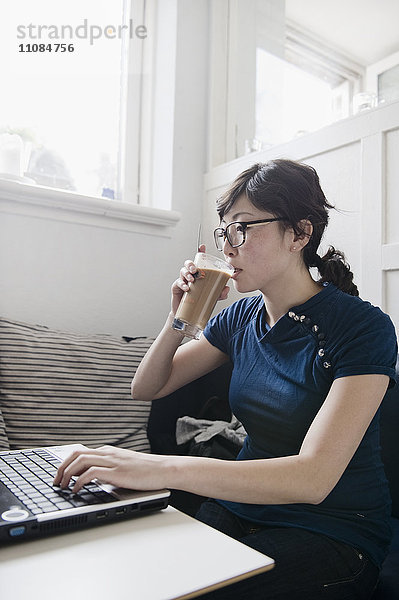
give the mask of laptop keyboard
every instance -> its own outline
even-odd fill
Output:
[[[101,503],[115,501],[115,498],[93,482],[85,485],[76,495],[69,489],[54,488],[52,484],[56,473],[61,461],[43,449],[21,451],[0,455],[0,480],[20,501],[31,513],[36,514]]]

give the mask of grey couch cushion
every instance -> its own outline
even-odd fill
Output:
[[[151,403],[132,400],[130,394],[130,383],[137,367],[153,340],[149,338],[122,338],[105,335],[93,335],[53,330],[41,325],[32,325],[0,318],[0,449],[10,449],[79,442],[92,447],[107,444],[148,452],[150,448],[147,436],[147,426]],[[6,434],[2,430],[2,419],[4,419]]]

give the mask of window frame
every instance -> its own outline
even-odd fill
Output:
[[[145,44],[138,47],[134,43],[129,45],[128,72],[124,82],[125,105],[130,109],[122,123],[124,144],[121,163],[122,167],[119,179],[119,193],[125,202],[133,202],[138,205],[172,211],[172,190],[174,146],[176,67],[178,0],[125,0],[132,4],[134,2],[148,28],[149,34]],[[140,71],[140,87],[135,85],[135,74]],[[129,167],[133,164],[138,165],[136,170]]]
[[[176,226],[181,216],[179,212],[172,210],[172,164],[173,142],[174,76],[167,83],[162,75],[163,66],[160,54],[176,36],[177,20],[177,0],[124,0],[124,13],[123,24],[127,24],[132,15],[147,27],[147,37],[143,40],[133,36],[130,40],[126,34],[122,41],[125,68],[122,74],[120,108],[120,136],[116,200],[82,194],[70,191],[0,178],[0,211],[30,214],[36,210],[52,218],[90,224],[102,223],[105,227],[128,230],[144,227],[143,231],[153,233],[161,228]],[[156,122],[160,120],[161,107],[156,103],[156,94],[160,86],[167,99],[168,116],[172,115],[172,126],[162,140],[157,141]],[[164,176],[163,185],[155,185],[151,173],[156,172],[156,162],[160,162],[160,155],[154,151],[158,141],[164,158],[160,171]],[[167,30],[160,44],[157,38],[165,29],[165,19]],[[155,201],[161,188],[163,192],[160,202]],[[169,58],[169,64],[175,60],[175,50]]]
[[[375,94],[378,103],[379,99],[378,80],[379,76],[393,67],[399,66],[399,51],[388,56],[373,64],[368,66],[366,70],[366,91]]]

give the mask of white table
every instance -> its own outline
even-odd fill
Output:
[[[242,544],[170,507],[165,510],[121,522],[101,525],[94,528],[62,534],[44,539],[24,542],[0,547],[0,600],[69,600],[73,597],[88,600],[108,600],[114,596],[127,600],[165,600],[194,598],[204,592],[268,570],[275,564],[272,559]]]

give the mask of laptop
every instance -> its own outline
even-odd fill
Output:
[[[20,450],[0,451],[0,543],[18,540],[43,537],[47,535],[136,516],[137,515],[167,508],[170,492],[166,489],[146,492],[129,490],[102,483],[95,480],[86,485],[75,495],[70,489],[64,490],[53,487],[52,483],[57,470],[62,461],[75,450],[84,448],[79,444]]]

